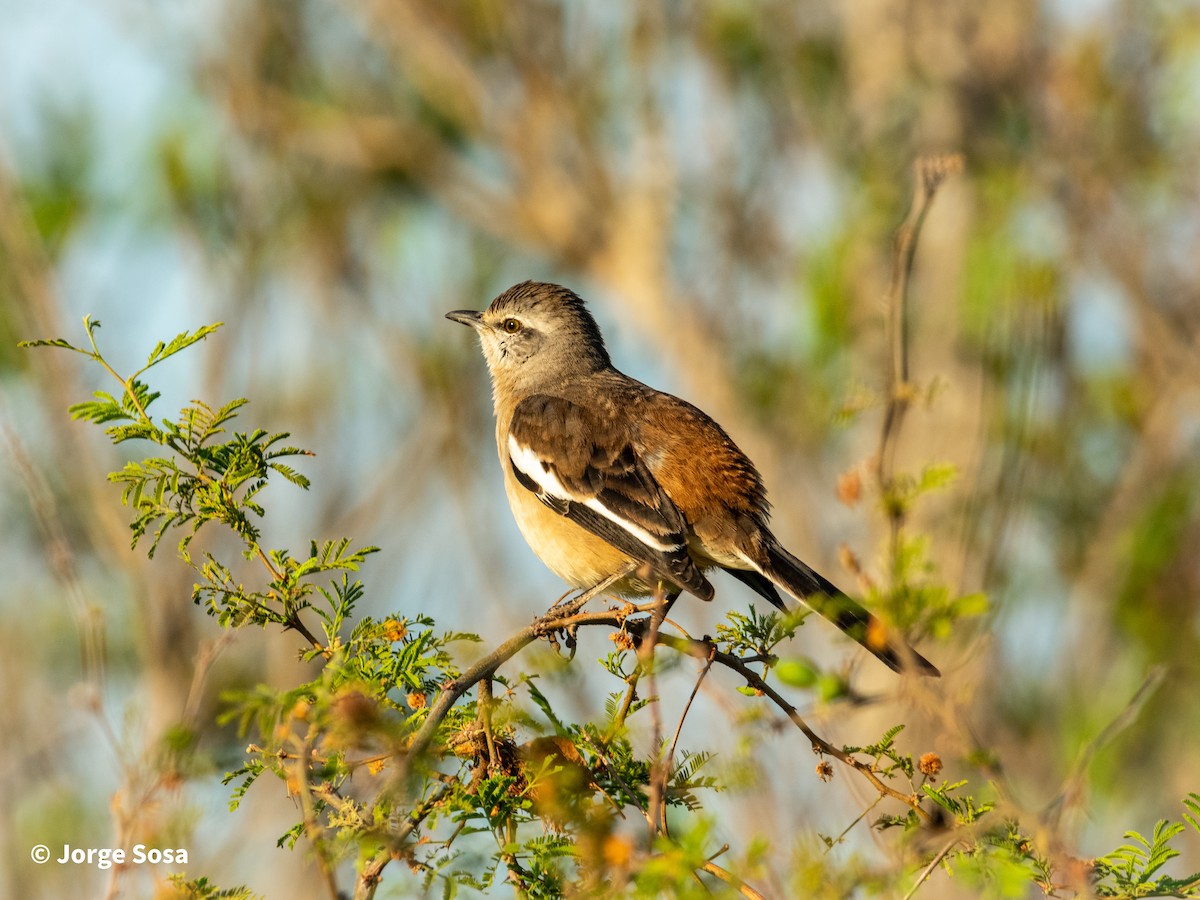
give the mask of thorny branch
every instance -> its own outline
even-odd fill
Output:
[[[917,795],[901,793],[882,781],[871,765],[833,745],[813,731],[796,709],[750,666],[762,657],[743,658],[720,650],[711,640],[691,638],[663,632],[658,628],[664,621],[666,599],[661,597],[648,603],[590,612],[580,612],[571,604],[555,607],[526,626],[478,660],[458,677],[444,684],[420,728],[401,757],[395,783],[402,791],[415,763],[433,744],[438,728],[458,700],[472,688],[490,681],[500,667],[538,639],[587,626],[622,628],[631,633],[638,645],[639,659],[647,659],[651,647],[664,646],[703,661],[705,666],[697,682],[697,688],[712,666],[719,665],[737,673],[750,686],[773,702],[810,741],[815,752],[835,758],[863,776],[880,794],[894,799],[913,809],[924,821],[930,818]],[[646,816],[652,830],[662,829],[662,772],[654,772],[651,781],[651,802]],[[396,852],[394,847],[381,857],[377,857],[363,870],[377,880],[385,864]],[[673,739],[670,753],[663,758],[667,776],[675,744]],[[656,780],[660,788],[659,804],[655,803],[653,795]],[[628,700],[635,689],[631,684]],[[682,726],[682,717],[675,738]],[[646,670],[652,675],[652,665]]]

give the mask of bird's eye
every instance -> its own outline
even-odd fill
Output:
[[[510,334],[514,334],[521,330],[522,326],[520,321],[511,317],[504,320],[502,324],[504,331]]]

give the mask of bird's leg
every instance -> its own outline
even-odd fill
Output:
[[[680,592],[678,588],[667,589],[660,583],[653,596],[655,603],[651,613],[649,622],[650,652],[653,652],[653,645],[657,640],[657,634],[674,602],[678,599]]]
[[[545,636],[556,653],[567,660],[573,659],[576,648],[575,631],[577,626],[573,625],[555,629],[552,623],[556,620],[567,619],[579,612],[588,601],[637,569],[638,564],[633,561],[584,591],[579,596],[568,602],[564,603],[565,596],[558,599],[539,620],[550,627]],[[558,631],[563,633],[568,654],[564,655],[558,651]]]
[[[674,589],[667,592],[659,606],[661,610],[656,610],[656,614],[660,614],[662,620],[665,620],[672,606],[682,593],[679,589]]]
[[[552,605],[547,612],[554,610],[568,598],[573,592],[573,590],[568,590],[561,595]]]
[[[576,598],[564,604],[557,603],[550,608],[556,611],[556,617],[566,618],[579,612],[587,602],[636,570],[639,565],[636,561],[631,561],[624,566],[591,587],[586,589]]]

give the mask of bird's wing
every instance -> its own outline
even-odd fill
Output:
[[[510,425],[506,449],[516,480],[549,508],[577,524],[635,560],[650,565],[660,577],[706,600],[713,596],[713,590],[687,552],[687,522],[635,451],[627,424],[608,406],[591,410],[561,397],[533,394],[517,406]]]

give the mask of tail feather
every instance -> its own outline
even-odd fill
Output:
[[[767,562],[762,574],[772,582],[813,609],[898,673],[913,672],[933,676],[940,676],[939,670],[900,638],[892,633],[883,622],[814,570],[779,546],[768,547]]]
[[[779,610],[786,612],[787,607],[778,592],[775,586],[768,578],[756,571],[744,569],[725,568],[724,570],[748,586],[757,593],[766,599]]]

